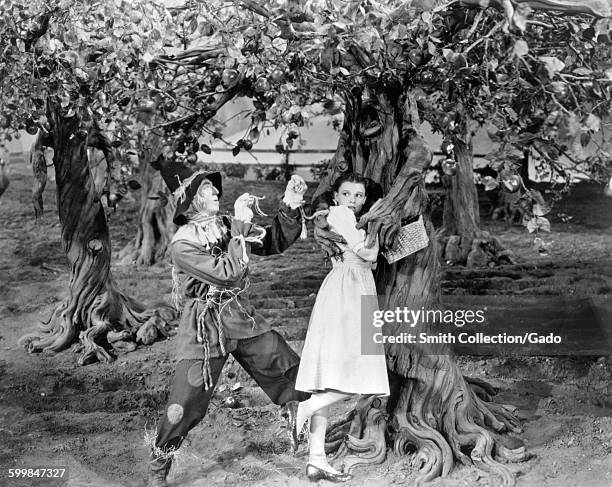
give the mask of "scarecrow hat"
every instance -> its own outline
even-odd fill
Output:
[[[172,221],[179,226],[185,224],[187,221],[185,214],[192,202],[202,182],[207,178],[217,190],[219,198],[222,196],[222,175],[218,172],[209,172],[202,169],[194,170],[183,163],[170,160],[165,160],[160,165],[160,172],[163,179],[175,198],[176,204],[176,210]]]

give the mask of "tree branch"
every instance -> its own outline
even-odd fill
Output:
[[[490,29],[488,33],[483,36],[479,38],[473,43],[465,49],[463,53],[466,54],[475,47],[479,44],[486,39],[490,38],[492,35],[504,25],[502,21]]]
[[[237,95],[243,87],[245,79],[244,75],[241,75],[234,87],[220,94],[219,98],[198,113],[185,116],[178,119],[167,122],[148,129],[150,131],[161,129],[165,131],[172,131],[173,129],[177,129],[183,126],[190,126],[198,122],[204,124],[214,117],[220,108],[237,96]]]
[[[365,50],[356,44],[352,44],[348,50],[350,54],[354,57],[360,67],[365,69],[367,67],[371,67],[372,63],[371,59]]]
[[[585,14],[597,17],[612,17],[612,6],[609,0],[490,0],[489,6],[506,11],[506,14],[511,24],[514,7],[521,5],[527,5],[534,10],[557,11],[563,12],[569,14]],[[460,0],[460,4],[470,7],[481,7],[484,2],[481,0]]]
[[[269,11],[254,1],[250,0],[244,0],[239,4],[244,8],[264,17],[269,19],[272,15]]]
[[[189,49],[177,54],[161,55],[154,58],[153,62],[161,64],[195,65],[207,60],[214,59],[223,54],[226,53],[226,49],[222,44],[218,44],[209,48],[199,48]],[[191,58],[197,58],[188,62],[180,62]]]
[[[41,37],[47,32],[49,25],[50,20],[53,15],[59,8],[56,8],[41,15],[39,19],[40,24],[38,28],[27,32],[24,42],[26,52],[29,52],[33,44]]]
[[[88,146],[99,150],[104,154],[108,167],[117,159],[115,155],[113,146],[107,136],[102,132],[97,124],[94,124],[88,135]]]
[[[483,10],[480,10],[477,14],[471,27],[465,38],[468,39],[474,34],[483,16],[484,12]]]

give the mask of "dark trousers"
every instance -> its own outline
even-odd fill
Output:
[[[210,358],[210,364],[213,386],[207,390],[204,389],[202,372],[203,360],[180,360],[177,364],[166,411],[158,426],[155,446],[166,452],[179,448],[187,433],[192,429],[204,418],[219,377],[228,356]],[[295,381],[299,365],[299,357],[276,331],[269,331],[261,335],[237,341],[236,349],[232,353],[237,362],[243,367],[275,404],[282,405],[292,400],[306,400],[310,394],[295,390]]]

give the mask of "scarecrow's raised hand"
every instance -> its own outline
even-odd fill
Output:
[[[251,195],[248,193],[244,193],[238,198],[236,200],[234,204],[234,215],[236,219],[246,222],[251,222],[254,214],[250,207],[251,203]]]
[[[288,183],[284,194],[283,201],[286,204],[292,209],[297,209],[305,204],[304,195],[307,189],[306,183],[302,177],[297,175],[293,175]]]
[[[377,234],[379,238],[380,246],[388,248],[392,247],[396,236],[401,227],[401,221],[400,214],[394,203],[384,199],[378,199],[367,213],[362,216],[357,225],[358,229],[366,228],[367,236],[365,246],[370,249],[375,243]]]
[[[234,217],[245,222],[249,222],[250,223],[253,218],[253,208],[257,214],[263,216],[267,216],[261,209],[259,206],[259,200],[263,200],[266,196],[256,196],[249,193],[242,193],[234,203]]]

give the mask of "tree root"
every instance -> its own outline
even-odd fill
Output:
[[[326,432],[325,443],[325,451],[327,455],[335,455],[346,440],[347,436],[356,413],[356,410],[352,410],[343,417],[329,424]]]
[[[168,254],[168,244],[152,243],[151,244],[139,243],[135,240],[130,242],[122,249],[118,252],[116,265],[127,266],[134,265],[138,267],[149,267],[156,263],[164,261]]]
[[[348,473],[359,466],[379,464],[385,460],[387,444],[386,432],[396,455],[411,455],[412,467],[418,471],[417,485],[449,474],[453,468],[455,459],[465,465],[472,465],[499,478],[499,485],[509,486],[514,484],[514,475],[504,464],[524,461],[530,458],[521,440],[511,434],[522,432],[519,422],[513,414],[515,407],[484,401],[478,397],[474,389],[474,385],[489,395],[497,392],[489,383],[476,379],[465,379],[454,364],[449,363],[447,367],[429,370],[427,383],[420,380],[405,380],[401,386],[398,399],[389,422],[381,409],[380,400],[374,397],[363,398],[353,411],[329,426],[326,436],[326,453],[334,455],[333,460]]]
[[[387,422],[385,414],[379,409],[380,400],[373,395],[360,400],[355,410],[331,427],[326,436],[326,453],[336,452],[333,458],[342,467],[345,472],[351,472],[354,468],[365,465],[373,465],[383,463],[386,457],[386,445],[385,434]]]
[[[326,436],[326,442],[335,442],[339,440],[344,441],[349,431],[354,418],[357,411],[353,410],[340,419],[330,424],[327,429]]]
[[[477,397],[486,402],[491,402],[493,396],[497,394],[497,389],[487,382],[481,379],[464,376],[464,379],[470,386]]]
[[[58,352],[71,347],[73,352],[79,353],[78,364],[84,365],[98,361],[109,362],[113,360],[116,353],[130,351],[136,348],[136,342],[150,344],[161,335],[167,337],[169,333],[165,326],[176,317],[170,307],[146,310],[143,305],[115,290],[112,284],[107,286],[107,290],[97,295],[89,305],[84,304],[84,296],[68,298],[55,308],[49,320],[41,324],[38,332],[25,335],[19,339],[19,344],[24,346],[29,353]],[[74,343],[78,336],[79,342]]]
[[[485,231],[480,231],[476,236],[464,236],[456,235],[444,236],[440,238],[440,249],[442,261],[450,265],[465,265],[469,267],[485,267],[506,264],[517,264],[516,258],[511,250],[505,248],[501,243],[498,238]]]
[[[502,183],[500,193],[499,200],[491,213],[491,219],[495,221],[503,219],[508,225],[521,224],[526,211],[521,204],[521,192],[519,191],[512,193],[507,190]]]
[[[428,398],[413,401],[412,407],[408,409],[411,399],[420,397],[421,391],[416,391],[416,381],[408,381],[401,389],[400,398],[394,413],[398,433],[395,438],[394,451],[399,454],[407,453],[413,447],[416,451],[413,457],[412,465],[420,472],[416,483],[430,481],[437,477],[448,475],[453,466],[453,452],[441,433],[437,431],[438,424],[432,411],[427,411],[426,406],[432,407]]]
[[[27,334],[21,337],[18,342],[20,345],[25,347],[28,352],[32,353],[36,353],[44,351],[58,352],[66,348],[77,338],[77,330],[68,317],[66,313],[68,306],[67,300],[63,300],[54,310],[48,321],[39,324],[40,331],[36,333]]]
[[[445,367],[427,371],[427,380],[410,380],[403,384],[397,406],[395,410],[391,429],[395,431],[394,450],[399,455],[415,451],[412,464],[418,471],[417,484],[430,481],[439,476],[446,476],[451,470],[455,459],[466,465],[473,465],[501,478],[500,486],[514,485],[513,473],[500,462],[522,462],[529,457],[520,440],[508,434],[521,432],[520,423],[512,413],[512,407],[490,402],[486,403],[475,394],[472,384],[478,384],[480,388],[488,393],[495,391],[487,383],[473,379],[465,380],[456,365],[450,362]]]
[[[140,251],[136,247],[134,241],[129,241],[119,252],[116,256],[116,264],[121,266],[128,265],[135,265],[139,257]]]

